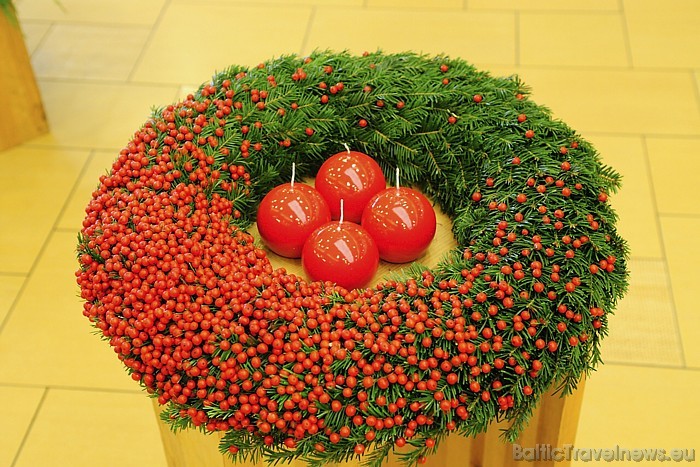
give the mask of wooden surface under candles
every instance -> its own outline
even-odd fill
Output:
[[[432,242],[424,254],[415,261],[416,262],[431,267],[436,266],[447,250],[454,248],[457,244],[452,233],[452,221],[438,206],[434,206],[437,220],[437,226],[435,235]],[[277,255],[264,245],[255,225],[248,230],[256,239],[257,244],[265,249],[272,264],[276,268],[283,267],[290,273],[296,274],[300,277],[306,277],[302,268],[300,260],[287,258]],[[411,263],[396,264],[380,261],[378,269],[375,275],[366,286],[373,286],[393,272],[399,272],[410,265]],[[313,180],[306,180],[305,183],[313,185]]]
[[[521,446],[534,448],[536,444],[557,447],[574,444],[583,394],[584,380],[575,393],[565,398],[555,394],[544,397],[537,411],[533,415],[529,425],[517,441]],[[513,459],[513,449],[511,444],[505,443],[499,438],[507,423],[493,424],[487,432],[473,439],[468,439],[456,434],[449,437],[441,444],[436,454],[427,458],[426,467],[516,466],[523,463]],[[218,446],[221,434],[207,435],[196,430],[187,430],[174,434],[166,424],[159,420],[159,426],[169,467],[253,467],[264,466],[264,461],[256,464],[250,462],[234,463],[219,453]],[[447,251],[457,245],[453,236],[451,219],[436,205],[437,227],[435,236],[427,251],[416,261],[429,267],[435,267]],[[305,278],[300,260],[286,258],[275,254],[264,245],[254,224],[249,231],[256,239],[257,244],[264,247],[274,268],[283,267],[289,272]],[[373,286],[392,272],[399,272],[411,264],[394,264],[381,261],[374,277],[367,286]],[[538,461],[527,464],[539,467],[552,466],[568,466],[569,462]],[[329,467],[360,467],[361,460],[329,465]],[[398,458],[392,454],[385,463],[385,467],[401,467]],[[286,465],[293,467],[305,467],[305,462],[298,460]],[[154,399],[154,409],[158,415],[161,409]],[[313,180],[305,182],[313,185]]]

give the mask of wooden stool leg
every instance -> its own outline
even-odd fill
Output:
[[[178,433],[174,433],[167,424],[160,420],[160,414],[162,409],[155,399],[153,399],[153,404],[156,415],[167,462],[169,467],[225,467],[224,459],[218,450],[218,445],[220,437],[213,435],[206,435],[194,429],[179,431]]]
[[[577,388],[572,394],[563,398],[558,394],[551,394],[543,397],[533,415],[528,426],[515,442],[523,448],[535,449],[538,445],[548,445],[552,448],[561,448],[575,443],[576,434],[584,391],[585,379],[582,379]],[[505,467],[523,466],[523,462],[514,459],[513,444],[504,443],[500,435],[507,427],[506,422],[491,425],[488,431],[472,439],[452,435],[446,442],[447,448],[446,467],[458,465],[476,467],[499,465]],[[538,467],[565,467],[571,464],[566,460],[557,461],[544,459],[526,463],[527,465]]]
[[[8,18],[4,10],[0,10],[0,57],[2,57],[2,71],[0,75],[0,87],[3,91],[5,98],[5,104],[0,115],[0,150],[6,149],[48,132],[48,127],[39,91],[35,79],[20,27],[12,10],[13,19]]]

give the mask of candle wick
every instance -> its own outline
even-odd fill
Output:
[[[400,186],[399,184],[400,172],[400,168],[398,167],[396,167],[396,189],[398,190]]]
[[[292,167],[291,182],[291,188],[294,188],[295,176],[295,163],[292,163]]]
[[[337,230],[340,231],[341,229],[341,224],[343,223],[344,219],[344,200],[342,199],[340,199],[340,216]]]
[[[348,147],[347,143],[343,143],[344,146],[348,154],[352,153],[351,152],[349,146]]]

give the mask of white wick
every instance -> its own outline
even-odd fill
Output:
[[[340,216],[337,230],[340,231],[341,229],[341,224],[343,223],[344,219],[344,199],[341,198],[340,201]]]
[[[294,188],[295,176],[295,163],[292,163],[292,167],[291,182],[291,188]]]
[[[400,174],[400,170],[399,167],[396,167],[396,189],[398,190],[400,186],[399,183]]]
[[[346,149],[349,155],[351,152],[349,146],[348,147],[347,143],[343,143],[343,144]]]

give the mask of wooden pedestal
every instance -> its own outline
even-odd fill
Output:
[[[0,74],[0,87],[3,91],[4,102],[3,109],[0,113],[0,150],[11,147],[48,132],[48,127],[41,99],[21,30],[16,18],[8,18],[4,11],[0,10],[0,61],[2,70]]]
[[[536,445],[550,445],[554,448],[574,444],[585,382],[581,381],[577,390],[568,397],[561,398],[559,394],[544,396],[529,425],[516,442],[524,448],[536,448]],[[506,424],[494,424],[487,432],[471,439],[455,435],[451,436],[441,444],[437,454],[428,458],[426,467],[471,467],[492,466],[511,467],[524,465],[522,461],[515,460],[513,454],[513,445],[502,441],[500,435]],[[265,463],[233,463],[227,458],[219,454],[218,447],[220,436],[215,434],[207,435],[195,430],[187,430],[174,434],[164,422],[160,421],[160,407],[154,399],[154,406],[169,467],[263,467]],[[536,467],[564,467],[570,464],[565,461],[540,460],[526,464]],[[388,467],[401,467],[396,457],[390,456],[384,465]],[[331,464],[332,467],[359,467],[361,462],[349,462],[341,464]],[[307,465],[299,460],[286,465],[293,467],[303,467]]]

